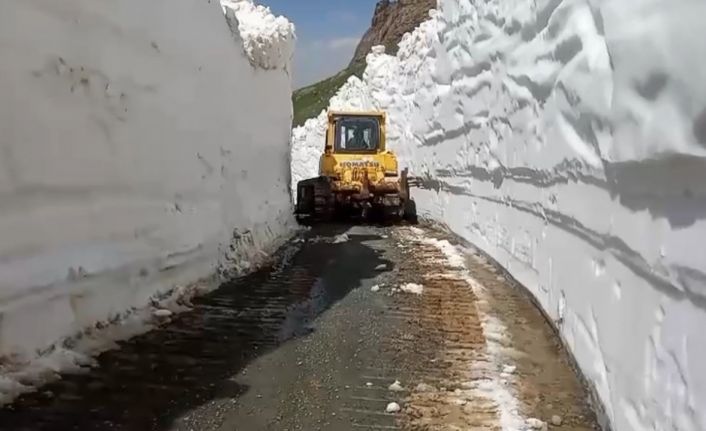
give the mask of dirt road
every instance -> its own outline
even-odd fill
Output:
[[[0,411],[0,430],[340,430],[373,429],[405,430],[536,429],[586,430],[597,428],[582,386],[547,323],[522,292],[500,269],[467,244],[462,247],[451,235],[432,228],[327,226],[313,229],[283,248],[268,268],[228,284],[195,302],[193,310],[177,317],[158,330],[121,344],[121,348],[101,355],[98,367],[82,374],[70,375]]]

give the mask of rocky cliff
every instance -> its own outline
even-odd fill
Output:
[[[397,46],[405,33],[413,31],[419,24],[429,18],[428,11],[436,6],[437,0],[400,0],[396,1],[382,0],[377,3],[371,26],[360,41],[350,65],[363,61],[374,45],[385,45],[387,53],[394,55],[397,51]]]

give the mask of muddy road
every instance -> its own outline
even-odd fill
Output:
[[[598,429],[583,387],[548,324],[519,287],[478,251],[438,229],[409,227],[327,226],[313,229],[283,248],[266,269],[230,283],[194,302],[193,310],[173,318],[159,329],[120,344],[120,349],[101,354],[96,369],[68,376],[0,410],[0,430],[381,430],[554,429],[581,430]]]

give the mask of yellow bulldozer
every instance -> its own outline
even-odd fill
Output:
[[[410,196],[407,170],[399,171],[397,157],[386,149],[386,135],[385,131],[386,117],[384,112],[333,112],[328,112],[328,126],[323,153],[320,160],[318,177],[300,181],[297,185],[297,199],[295,212],[300,222],[311,221],[327,221],[341,217],[358,217],[365,220],[376,219],[382,221],[400,220],[405,219],[414,221],[415,215],[414,204]]]

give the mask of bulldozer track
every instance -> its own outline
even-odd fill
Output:
[[[491,401],[468,393],[475,383],[487,378],[485,367],[478,367],[482,362],[487,362],[483,330],[476,308],[476,298],[465,280],[453,274],[455,270],[445,263],[444,257],[439,250],[432,246],[420,244],[406,252],[405,264],[400,269],[401,274],[415,274],[416,282],[424,285],[424,293],[418,298],[401,296],[400,317],[406,319],[409,330],[416,338],[401,336],[397,338],[397,347],[404,352],[413,351],[419,365],[413,376],[414,387],[407,397],[403,418],[399,420],[399,426],[404,430],[498,429],[498,409]],[[417,339],[425,340],[421,344]]]
[[[424,293],[419,297],[400,296],[392,317],[405,320],[409,333],[415,334],[415,338],[400,336],[396,338],[398,348],[403,355],[416,360],[412,380],[418,385],[406,395],[403,414],[397,421],[398,428],[408,430],[490,430],[527,428],[524,421],[530,418],[541,418],[545,423],[558,414],[567,430],[595,430],[599,428],[589,402],[589,395],[554,331],[523,289],[496,264],[472,246],[466,246],[468,254],[462,267],[450,264],[447,256],[436,246],[430,245],[427,236],[457,242],[456,238],[441,230],[432,230],[424,233],[400,234],[398,240],[407,246],[401,249],[399,273],[410,281],[424,285]],[[497,326],[505,328],[502,334],[495,332]]]
[[[398,321],[398,329],[383,343],[386,347],[385,356],[395,358],[393,366],[385,369],[371,368],[363,371],[351,401],[358,407],[345,409],[343,413],[348,415],[353,426],[360,429],[431,430],[500,429],[498,408],[489,398],[479,396],[473,390],[477,383],[487,381],[491,363],[486,354],[486,342],[476,305],[477,299],[463,277],[454,274],[455,269],[446,264],[443,254],[433,246],[417,244],[411,248],[394,251],[400,255],[394,260],[401,262],[396,272],[401,276],[397,283],[414,282],[423,284],[424,292],[421,296],[395,294],[390,302],[384,319]],[[398,401],[403,410],[398,415],[385,412],[387,403]],[[399,379],[402,373],[406,376],[400,387],[393,391],[388,386]],[[409,242],[409,237],[397,237],[400,242]]]
[[[60,380],[45,387],[39,392],[22,397],[13,405],[0,411],[0,429],[27,430],[92,430],[115,429],[143,430],[168,428],[176,411],[215,397],[225,384],[254,357],[306,332],[306,323],[316,317],[327,304],[318,302],[312,295],[312,287],[321,271],[320,258],[300,256],[293,264],[279,270],[275,267],[266,268],[194,301],[194,308],[160,329],[120,344],[120,349],[103,354],[98,358],[99,366],[89,373],[66,375]],[[297,252],[291,248],[281,253]]]

